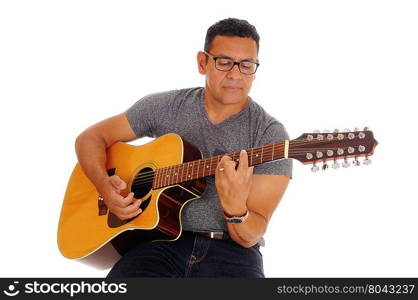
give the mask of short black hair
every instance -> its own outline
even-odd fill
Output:
[[[259,49],[259,42],[260,38],[255,26],[251,25],[248,21],[235,18],[228,18],[217,22],[208,28],[205,40],[204,50],[207,52],[210,50],[211,44],[214,39],[217,35],[226,36],[230,36],[247,37],[251,38],[256,42],[257,48],[257,53]]]

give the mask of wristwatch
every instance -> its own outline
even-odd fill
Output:
[[[233,216],[227,215],[224,211],[224,218],[227,223],[231,223],[236,224],[244,222],[248,217],[249,214],[249,210],[247,210],[245,214],[242,216]]]

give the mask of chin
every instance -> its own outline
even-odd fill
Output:
[[[221,96],[221,101],[225,104],[238,104],[242,102],[247,100],[247,96],[243,93],[242,92],[238,93],[223,93]]]

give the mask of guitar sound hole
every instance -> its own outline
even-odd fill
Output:
[[[152,185],[154,176],[154,170],[151,168],[143,168],[137,175],[132,183],[131,187],[131,191],[134,192],[134,198],[139,199],[143,197],[148,194],[148,192],[152,189]]]

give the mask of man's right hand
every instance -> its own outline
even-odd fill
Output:
[[[139,207],[142,201],[134,198],[134,193],[132,192],[125,197],[121,196],[121,192],[127,188],[127,184],[117,175],[113,175],[104,179],[98,187],[98,191],[103,197],[105,203],[109,210],[121,220],[125,220],[130,219],[140,214],[143,211]]]

